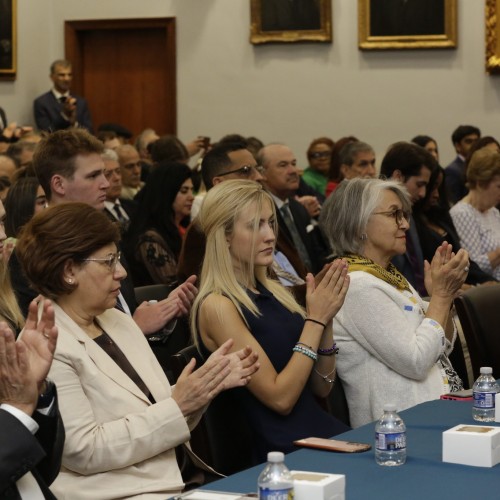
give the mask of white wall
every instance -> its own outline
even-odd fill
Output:
[[[357,2],[353,0],[332,0],[334,44],[300,44],[252,46],[249,42],[250,0],[19,0],[19,71],[16,83],[0,82],[0,103],[7,111],[10,119],[31,120],[31,100],[49,87],[48,67],[52,60],[63,55],[64,20],[140,17],[177,16],[178,80],[178,132],[181,139],[188,140],[198,135],[208,135],[214,138],[232,132],[259,136],[264,142],[283,141],[291,145],[303,165],[308,143],[315,137],[328,135],[335,139],[351,133],[372,144],[381,158],[386,147],[397,140],[407,140],[420,132],[434,136],[439,142],[442,163],[446,165],[454,155],[450,141],[450,133],[459,123],[471,123],[480,127],[483,133],[500,138],[500,129],[497,118],[500,95],[500,78],[487,76],[484,69],[484,0],[458,0],[459,40],[458,50],[360,52],[357,47]]]

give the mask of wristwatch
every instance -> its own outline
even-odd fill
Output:
[[[53,400],[55,396],[55,384],[49,379],[45,379],[45,391],[39,395],[37,406],[37,409],[44,409],[49,407]]]

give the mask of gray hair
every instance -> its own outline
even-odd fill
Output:
[[[113,150],[108,148],[106,148],[101,155],[101,157],[103,160],[114,161],[118,162],[119,160],[117,153]]]
[[[344,164],[348,166],[352,166],[358,154],[362,152],[369,152],[374,153],[373,148],[369,144],[359,141],[347,143],[341,150],[339,154],[340,165]]]
[[[411,212],[411,202],[406,188],[399,182],[390,180],[386,181],[379,179],[355,178],[350,180],[344,180],[327,199],[322,208],[319,221],[321,229],[328,239],[331,248],[335,256],[341,256],[349,253],[362,254],[364,246],[364,240],[362,236],[366,231],[367,224],[376,209],[385,190],[392,190],[402,202],[403,211]]]

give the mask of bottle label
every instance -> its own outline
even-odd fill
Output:
[[[405,431],[400,433],[376,433],[376,449],[383,451],[400,451],[406,449],[406,435]]]
[[[293,500],[294,496],[294,492],[293,487],[280,489],[272,489],[265,487],[259,487],[259,500]]]
[[[474,402],[474,407],[481,409],[495,409],[495,400],[496,392],[473,392]]]

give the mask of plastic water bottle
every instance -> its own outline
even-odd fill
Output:
[[[268,463],[258,479],[259,500],[292,500],[294,496],[293,480],[289,470],[284,463],[284,454],[281,452],[269,452],[267,457]]]
[[[490,422],[495,420],[495,396],[499,389],[498,385],[492,375],[492,367],[480,367],[480,375],[473,386],[473,394],[474,402],[472,412],[473,419],[477,421],[486,422]]]
[[[385,466],[394,466],[403,465],[406,461],[406,426],[396,411],[396,405],[392,404],[387,404],[383,406],[384,412],[381,418],[377,423],[375,427],[375,459],[377,464]]]

